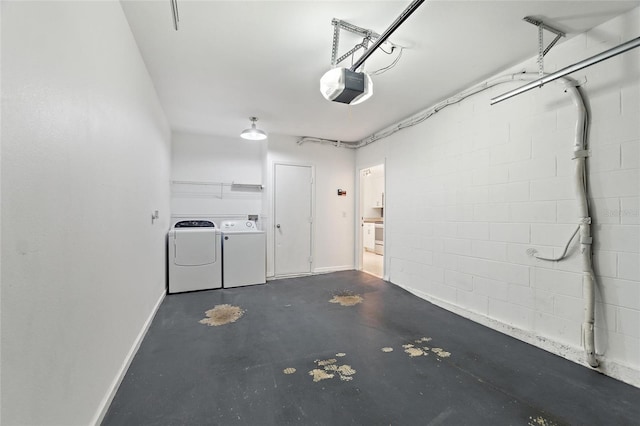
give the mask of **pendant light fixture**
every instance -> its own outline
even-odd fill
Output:
[[[243,139],[252,140],[263,140],[267,138],[267,134],[262,130],[256,128],[256,123],[258,119],[257,117],[249,117],[250,121],[252,122],[251,127],[246,129],[242,131],[240,135]]]

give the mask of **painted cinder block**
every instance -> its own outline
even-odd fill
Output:
[[[508,300],[508,284],[505,282],[474,276],[473,279],[473,286],[474,292],[496,299],[506,301]]]
[[[507,298],[510,303],[526,307],[532,310],[539,312],[553,313],[554,307],[554,296],[551,292],[513,284],[509,284],[507,291]]]
[[[635,140],[627,142],[621,144],[621,169],[635,169],[640,168],[640,140]]]
[[[578,226],[577,224],[531,224],[531,243],[538,245],[560,247],[564,247],[574,233]]]
[[[456,301],[458,305],[468,307],[469,310],[473,312],[479,313],[486,316],[488,312],[488,297],[474,292],[465,291],[459,289],[456,293]]]
[[[533,324],[534,329],[542,335],[557,341],[574,346],[580,345],[581,337],[581,326],[579,322],[572,321],[558,316],[540,312],[536,312],[533,319],[534,325]]]
[[[620,198],[620,220],[621,224],[629,224],[640,225],[640,197],[630,197],[628,198]]]
[[[597,276],[605,276],[615,278],[617,275],[617,253],[615,252],[594,250],[592,257],[594,270]],[[583,263],[582,256],[579,255],[579,244],[575,241],[568,251],[566,258],[561,261],[555,262],[550,262],[553,270],[581,273],[583,269]],[[562,254],[563,248],[554,248],[553,256],[558,257]]]
[[[584,314],[584,299],[560,295],[554,295],[554,315],[579,323],[583,320]]]
[[[503,262],[488,261],[486,261],[487,268],[486,277],[489,278],[501,281],[528,286],[530,281],[530,271],[528,266],[519,265]]]
[[[629,366],[635,369],[640,369],[640,339],[617,332],[607,331],[596,329],[596,336],[600,333],[606,335],[606,339],[596,340],[596,352],[603,355],[609,360],[616,361]]]
[[[551,268],[551,265],[547,262],[538,259],[530,254],[532,252],[539,256],[551,258],[554,254],[554,248],[551,246],[542,246],[530,244],[516,244],[510,243],[507,248],[507,258],[509,262],[522,265],[525,265]]]
[[[608,304],[636,310],[640,310],[640,286],[637,281],[633,281],[606,277],[601,277],[599,281],[599,286],[600,292],[596,292],[596,300],[602,301]]]
[[[518,328],[531,330],[533,327],[533,321],[534,311],[527,308],[499,300],[489,298],[488,303],[488,312],[490,317],[495,318],[507,324]]]
[[[636,253],[640,252],[640,227],[635,225],[613,225],[604,224],[600,225],[595,225],[592,227],[595,237],[593,248],[597,250],[628,252]]]
[[[523,223],[490,223],[490,240],[517,243],[528,243],[530,240],[530,225]]]
[[[487,277],[489,273],[491,267],[491,261],[474,257],[462,256],[458,256],[456,260],[456,270],[468,274],[475,276],[483,277]]]
[[[595,326],[602,330],[616,331],[617,327],[617,313],[619,308],[617,306],[606,304],[602,302],[596,302],[595,309]]]
[[[636,338],[640,338],[640,310],[634,310],[621,307],[618,309],[617,324],[617,330],[622,334]]]
[[[539,201],[535,202],[514,203],[510,204],[510,218],[512,222],[529,223],[556,223],[556,201]]]
[[[430,284],[430,291],[433,296],[441,300],[446,301],[451,303],[455,303],[457,298],[456,288],[448,285],[447,285],[434,282]]]
[[[634,84],[629,81],[629,84],[623,87],[621,91],[621,96],[622,116],[630,117],[634,119],[640,116],[640,84],[636,83]]]
[[[502,242],[488,241],[477,240],[473,240],[471,246],[471,252],[472,256],[480,258],[495,260],[500,261],[507,261],[507,244]]]
[[[463,255],[471,255],[472,251],[471,250],[471,240],[467,239],[443,239],[444,245],[444,252],[449,253]]]
[[[620,143],[640,139],[640,126],[637,125],[637,121],[631,121],[625,116],[620,115],[612,117],[611,116],[605,117],[597,116],[592,118],[592,122],[590,134],[592,144],[609,144]]]
[[[640,281],[640,254],[632,253],[626,253],[622,252],[617,254],[618,264],[618,272],[617,277],[622,279]]]
[[[431,282],[444,283],[444,273],[445,269],[441,267],[429,265],[422,265],[422,275],[427,281]]]
[[[563,295],[571,296],[582,299],[583,293],[582,274],[553,270],[542,268],[533,267],[531,270],[531,285],[535,288]]]
[[[489,223],[469,222],[462,222],[457,224],[457,236],[460,238],[476,239],[489,240]]]
[[[590,147],[590,155],[587,160],[588,168],[590,172],[597,172],[615,170],[620,169],[621,165],[621,148],[619,144],[612,144],[604,146]]]
[[[480,222],[505,222],[509,220],[509,208],[508,204],[504,203],[492,203],[488,204],[477,204],[473,206],[473,220]]]
[[[493,203],[516,202],[520,202],[529,201],[530,194],[529,181],[519,182],[498,185],[493,185],[489,187],[488,192],[489,197],[488,202]]]
[[[575,199],[574,185],[574,179],[568,176],[566,177],[556,177],[548,179],[543,179],[531,181],[530,186],[530,199],[533,201],[569,200]]]
[[[464,290],[469,291],[473,291],[472,275],[458,272],[450,270],[445,270],[445,284],[454,287]]]
[[[550,157],[545,157],[511,163],[509,166],[509,179],[511,182],[544,178],[556,176],[556,156],[548,156]]]

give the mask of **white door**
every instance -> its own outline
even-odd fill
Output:
[[[275,247],[274,256],[276,276],[302,274],[311,273],[312,251],[312,170],[311,166],[275,164],[274,177],[274,237]]]

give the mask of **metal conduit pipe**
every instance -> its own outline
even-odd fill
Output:
[[[426,0],[414,0],[388,28],[364,54],[350,67],[350,70],[355,72],[375,51],[379,47],[384,43],[395,30]]]
[[[640,37],[636,38],[612,48],[553,73],[542,77],[526,85],[491,99],[490,104],[492,105],[505,100],[522,93],[544,85],[555,80],[582,69],[596,64],[600,62],[623,53],[634,48],[640,47]]]

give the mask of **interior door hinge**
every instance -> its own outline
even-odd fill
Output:
[[[311,256],[307,259],[309,259],[309,263],[313,263],[313,257]]]
[[[309,217],[308,220],[309,223],[313,223],[313,217]]]

